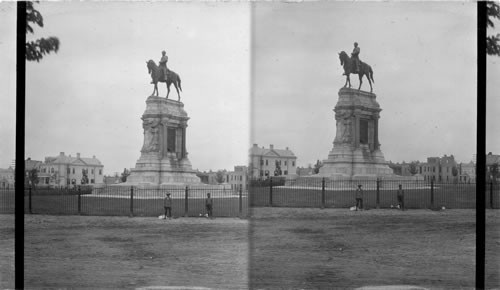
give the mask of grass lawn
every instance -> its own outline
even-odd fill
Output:
[[[208,219],[202,218],[181,218],[169,220],[139,217],[110,217],[25,215],[25,287],[33,289],[50,288],[85,289],[131,289],[158,286],[182,286],[230,289],[246,289],[248,284],[247,276],[248,248],[248,220],[233,218]],[[14,280],[13,266],[14,262],[14,215],[0,215],[0,240],[0,289],[13,288]]]
[[[353,288],[367,286],[412,285],[431,288],[448,289],[473,288],[475,276],[475,210],[447,210],[443,211],[415,210],[402,211],[394,210],[369,210],[357,212],[341,209],[253,208],[252,212],[250,252],[250,288],[261,289],[306,289]],[[487,210],[487,285],[489,289],[500,286],[500,212],[496,210]]]

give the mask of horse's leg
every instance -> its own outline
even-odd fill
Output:
[[[174,82],[174,85],[176,89],[178,96],[178,101],[180,101],[180,96],[178,87],[177,83]]]
[[[369,82],[370,87],[370,91],[372,94],[372,83],[370,79],[369,75],[367,75],[367,78]]]
[[[349,84],[349,88],[351,88],[350,76],[348,73],[347,78],[347,80]]]
[[[152,94],[154,97],[156,91],[156,96],[158,96],[158,89],[157,84],[155,81],[154,86],[153,94]]]
[[[167,91],[166,99],[167,97],[167,100],[170,92],[170,83],[166,83]]]
[[[348,77],[346,74],[346,81],[344,87],[344,89],[347,85],[348,81]]]
[[[363,74],[360,73],[359,76],[359,85],[358,90],[360,90],[362,84],[362,80]]]

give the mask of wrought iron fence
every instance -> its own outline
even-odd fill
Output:
[[[53,214],[70,215],[74,214],[87,215],[139,216],[158,216],[164,214],[164,199],[168,191],[171,195],[172,203],[172,216],[177,217],[182,216],[186,217],[205,216],[206,212],[205,203],[207,192],[211,194],[213,205],[213,217],[248,217],[248,194],[240,189],[236,190],[221,188],[213,189],[178,187],[147,188],[124,186],[107,186],[105,187],[85,187],[40,189],[24,188],[24,207],[25,213],[36,214]],[[0,189],[0,213],[14,213],[15,205],[15,189]]]
[[[363,205],[364,209],[377,208],[389,208],[398,206],[397,193],[400,183],[404,192],[403,200],[405,209],[422,209],[426,208],[435,209],[444,207],[450,209],[464,209],[476,207],[476,184],[466,183],[437,183],[432,181],[414,180],[416,181],[404,180],[370,179],[366,180],[359,179],[345,180],[332,180],[325,178],[300,178],[294,181],[289,179],[283,184],[276,185],[271,178],[265,183],[254,182],[249,189],[250,207],[274,206],[279,207],[307,207],[330,208],[347,208],[356,205],[356,190],[361,183],[363,191]],[[488,183],[485,191],[486,208],[500,209],[500,184]]]

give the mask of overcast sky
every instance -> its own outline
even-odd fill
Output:
[[[35,28],[35,37],[56,36],[61,40],[60,52],[46,56],[41,62],[27,63],[26,112],[26,156],[38,160],[64,152],[73,156],[78,152],[86,158],[95,155],[104,165],[105,175],[133,167],[140,155],[143,139],[141,116],[145,108],[145,100],[153,90],[145,63],[147,59],[159,60],[163,49],[169,57],[169,67],[181,75],[184,92],[181,97],[190,118],[187,133],[187,148],[193,168],[203,170],[231,169],[235,165],[246,164],[249,144],[254,143],[267,147],[272,143],[277,148],[289,147],[297,156],[299,167],[328,157],[335,135],[334,107],[338,98],[338,92],[345,82],[337,53],[344,50],[350,54],[354,40],[361,45],[361,59],[374,67],[374,92],[382,109],[379,125],[379,137],[386,160],[399,161],[424,160],[429,156],[455,155],[458,161],[469,162],[476,149],[476,4],[461,2],[375,2],[256,3],[253,10],[248,3],[213,2],[209,3],[111,2],[42,2],[34,6],[44,15],[45,28]],[[15,157],[15,2],[0,2],[0,78],[0,168],[6,168]],[[499,116],[500,57],[488,57],[488,105],[487,150],[500,155]],[[166,95],[166,87],[159,85],[160,95]],[[357,88],[358,81],[355,75],[351,83]],[[363,89],[369,89],[365,78]]]
[[[252,101],[252,142],[267,147],[271,144],[278,148],[288,147],[298,156],[298,164],[303,166],[326,158],[333,145],[335,130],[334,108],[338,99],[338,91],[346,82],[337,54],[343,50],[350,54],[354,42],[358,42],[361,49],[360,58],[374,68],[374,92],[382,109],[379,122],[379,140],[386,159],[396,162],[416,160],[426,161],[426,157],[453,154],[458,161],[469,162],[476,151],[476,4],[459,2],[418,2],[414,3],[392,2],[371,2],[259,3],[253,13],[254,97]],[[488,127],[488,150],[500,154],[500,145],[497,125]],[[488,121],[498,124],[499,118],[493,115],[500,107],[497,97],[494,102],[489,102]],[[497,62],[490,72],[490,92],[493,96],[493,79],[497,89],[500,73]],[[355,75],[350,77],[353,87],[357,88],[359,78]],[[362,89],[369,91],[369,85],[365,77]]]
[[[145,63],[152,58],[156,63],[161,57],[161,51],[165,49],[169,58],[168,67],[181,75],[183,91],[181,99],[190,118],[187,130],[187,150],[194,169],[233,169],[233,165],[246,165],[249,140],[250,9],[247,3],[216,3],[106,2],[43,2],[34,6],[44,15],[45,27],[35,31],[35,37],[56,35],[61,43],[59,52],[45,57],[40,63],[28,62],[26,72],[26,156],[38,160],[64,152],[73,156],[80,152],[82,157],[96,157],[103,163],[106,175],[135,166],[143,143],[142,115],[146,106],[145,101],[154,89]],[[14,150],[2,144],[2,167],[6,167],[14,155]],[[163,82],[159,86],[160,96],[165,97],[167,88]],[[12,100],[7,108],[2,105],[2,112],[13,110]],[[178,99],[173,86],[170,98]]]

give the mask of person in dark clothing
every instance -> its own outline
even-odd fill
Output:
[[[164,199],[164,208],[165,210],[164,217],[165,220],[167,216],[170,219],[172,216],[171,210],[172,206],[172,200],[170,196],[171,195],[170,193],[166,193],[166,195]]]
[[[399,188],[397,192],[398,208],[402,210],[404,210],[404,191],[401,184],[399,184]]]
[[[207,193],[207,197],[205,201],[206,209],[208,217],[208,218],[212,218],[213,214],[213,202],[210,193]]]
[[[363,193],[362,186],[363,185],[359,184],[357,189],[356,192],[356,212],[359,208],[359,210],[363,209]]]

